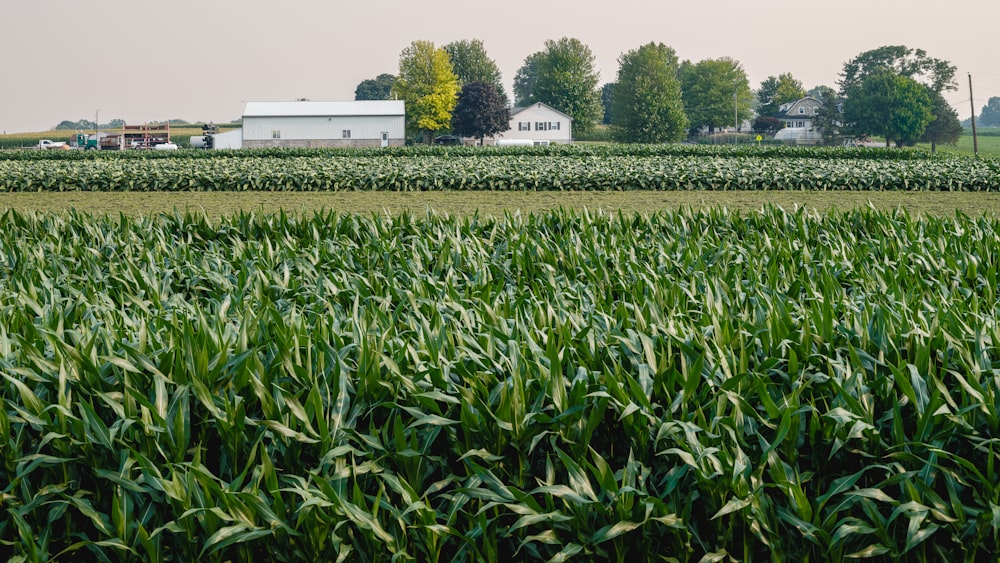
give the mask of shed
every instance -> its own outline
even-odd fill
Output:
[[[405,139],[405,106],[403,101],[393,100],[372,101],[306,101],[284,102],[247,102],[243,111],[242,146],[246,148],[279,147],[358,147],[403,146]]]

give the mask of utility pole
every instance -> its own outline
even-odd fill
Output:
[[[975,117],[975,105],[973,99],[972,81],[971,72],[968,75],[969,83],[971,115],[971,120],[974,148],[974,156],[978,158],[978,144]]]
[[[738,82],[734,86],[734,144],[738,144],[738,131],[739,127],[738,114]]]

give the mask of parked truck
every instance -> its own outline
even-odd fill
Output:
[[[66,142],[47,140],[49,139],[44,139],[38,141],[38,149],[44,150],[55,149],[68,149],[69,147]]]

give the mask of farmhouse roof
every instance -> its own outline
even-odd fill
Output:
[[[305,101],[283,102],[246,102],[243,117],[306,117],[329,116],[401,116],[405,115],[405,103],[401,100],[379,100],[375,101]]]
[[[811,101],[815,102],[817,106],[823,106],[822,101],[808,95],[807,97],[783,104],[780,106],[778,111],[775,115],[775,117],[783,117],[791,115],[801,115],[799,114],[790,114],[790,112],[804,102],[812,100]]]
[[[516,107],[512,108],[510,113],[512,117],[523,111],[532,107],[540,107],[545,108],[549,110],[565,117],[571,121],[574,119],[567,114],[555,109],[548,105],[541,102],[535,102],[537,103],[528,106],[520,107]]]

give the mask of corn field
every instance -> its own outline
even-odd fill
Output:
[[[449,190],[527,191],[720,190],[870,190],[931,191],[994,191],[1000,189],[1000,160],[966,158],[902,159],[825,158],[746,156],[685,156],[492,154],[487,151],[475,157],[452,157],[445,153],[411,156],[243,156],[204,158],[137,157],[111,158],[40,158],[33,160],[0,160],[0,192],[53,191],[434,191]],[[211,151],[183,151],[200,155]],[[73,154],[82,151],[58,151]]]
[[[923,218],[868,209],[826,215],[767,208],[754,213],[688,210],[645,216],[561,211],[525,216],[483,217],[242,214],[213,223],[195,215],[106,216],[5,213],[0,244],[0,554],[14,561],[378,561],[401,560],[820,561],[853,558],[979,561],[1000,551],[1000,359],[997,314],[1000,223],[979,217]]]

